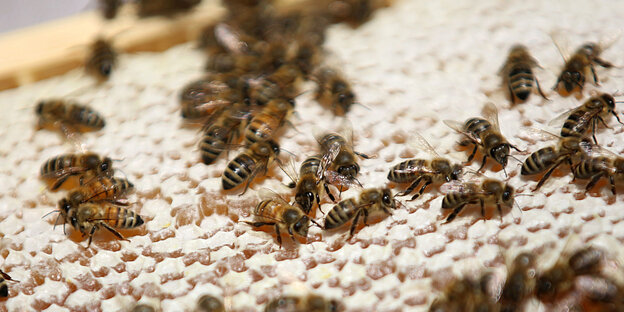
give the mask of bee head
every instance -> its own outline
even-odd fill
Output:
[[[457,164],[453,165],[452,164],[452,168],[450,176],[450,180],[459,180],[462,174],[463,170],[462,166]],[[450,182],[449,180],[448,182]]]
[[[299,235],[305,238],[308,234],[309,225],[310,221],[309,217],[305,215],[303,215],[293,226],[293,231]]]
[[[348,165],[343,166],[339,166],[337,169],[338,174],[342,176],[346,177],[350,179],[354,179],[357,175],[360,169],[359,165],[357,163],[353,163]]]
[[[295,197],[296,202],[302,207],[304,211],[309,211],[313,205],[315,200],[316,196],[313,192],[309,191],[305,192],[297,193]]]
[[[36,106],[35,110],[37,115],[41,115],[43,111],[44,106],[46,102],[44,101],[40,101]]]
[[[278,154],[279,156],[280,149],[279,144],[272,140],[268,140],[267,142],[271,148],[276,157]]]
[[[584,84],[585,80],[584,76],[581,72],[577,71],[566,71],[561,74],[560,81],[562,82],[565,89],[568,93],[572,92],[575,88],[580,87]]]
[[[105,157],[101,163],[100,162],[99,168],[100,172],[107,172],[112,169],[112,161],[109,157]]]
[[[609,112],[613,112],[615,109],[615,100],[613,96],[607,93],[604,93],[600,95],[600,98],[605,102],[607,106],[606,108]]]
[[[514,193],[514,189],[510,186],[509,185],[505,185],[503,192],[501,197],[503,201],[506,205],[512,206],[513,204]]]
[[[72,207],[69,201],[65,198],[64,198],[60,200],[58,204],[62,215],[66,215]]]
[[[393,196],[392,195],[391,191],[388,189],[383,189],[382,194],[382,198],[381,198],[383,206],[388,207],[394,209],[396,208],[396,203]]]
[[[509,154],[510,150],[510,147],[508,143],[503,143],[505,144],[501,144],[497,145],[490,149],[490,156],[497,162],[502,165],[503,168],[506,167]]]
[[[537,281],[536,284],[536,296],[541,299],[545,299],[550,297],[554,295],[556,286],[551,274],[545,274],[547,275],[540,276]]]

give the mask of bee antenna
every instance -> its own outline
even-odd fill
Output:
[[[315,225],[322,229],[324,228],[317,222],[313,219],[310,219],[311,222]]]
[[[362,102],[353,102],[353,104],[362,106],[363,107],[367,109],[368,110],[373,110],[368,106],[367,105],[360,103]]]
[[[295,157],[297,156],[293,153],[283,148],[280,148],[280,150],[286,152],[291,155]]]

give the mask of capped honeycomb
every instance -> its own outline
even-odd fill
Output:
[[[307,241],[292,242],[286,235],[281,249],[271,229],[256,230],[241,221],[254,219],[250,212],[258,202],[257,191],[265,187],[292,199],[289,178],[276,167],[269,171],[268,177],[256,180],[244,195],[222,192],[220,177],[229,157],[222,157],[210,167],[200,162],[197,144],[200,138],[199,125],[186,124],[179,115],[178,92],[187,82],[201,77],[205,56],[188,43],[161,53],[121,55],[120,65],[109,82],[97,87],[80,71],[0,93],[2,109],[0,136],[0,200],[1,268],[20,283],[9,283],[9,298],[0,302],[0,311],[127,311],[138,302],[150,304],[163,311],[193,311],[200,296],[210,294],[223,298],[229,311],[258,311],[275,296],[314,293],[341,300],[348,311],[424,311],[447,282],[458,276],[477,276],[487,271],[502,269],[519,251],[537,254],[540,269],[553,264],[562,252],[590,244],[606,249],[616,273],[624,256],[624,207],[621,196],[612,196],[604,182],[585,194],[585,181],[574,181],[564,165],[538,193],[530,191],[537,181],[519,176],[521,162],[510,161],[506,175],[498,166],[486,165],[485,176],[507,180],[522,195],[516,198],[517,205],[503,209],[502,221],[495,209],[487,209],[485,221],[476,206],[468,206],[452,223],[443,224],[446,214],[441,212],[442,193],[435,187],[413,202],[401,197],[402,206],[386,218],[379,218],[347,240],[348,228],[327,232],[312,226]],[[619,32],[624,2],[484,1],[443,1],[397,0],[392,7],[377,11],[373,19],[356,30],[344,25],[331,26],[327,35],[328,62],[335,64],[350,78],[361,105],[354,105],[346,117],[352,123],[355,150],[375,157],[361,161],[360,182],[366,187],[392,186],[396,193],[406,186],[390,185],[386,178],[389,167],[408,158],[429,156],[410,145],[410,135],[416,131],[428,139],[438,152],[457,162],[465,161],[468,152],[456,147],[460,136],[441,122],[480,116],[483,105],[490,100],[498,106],[502,133],[525,153],[511,153],[521,161],[538,148],[555,143],[528,131],[532,126],[558,133],[547,125],[557,115],[582,103],[573,97],[563,98],[551,91],[563,62],[548,33],[562,31],[572,50],[584,42],[601,40]],[[123,233],[130,241],[120,241],[105,231],[97,232],[91,248],[70,225],[54,227],[55,214],[44,217],[65,193],[48,191],[38,175],[42,161],[58,154],[78,151],[58,133],[36,129],[34,106],[39,99],[69,96],[103,113],[108,124],[101,131],[85,134],[79,139],[87,150],[114,158],[116,169],[134,183],[137,191],[130,196],[130,208],[144,216],[145,226]],[[319,149],[312,132],[337,129],[344,122],[313,101],[313,92],[305,92],[297,98],[296,115],[278,140],[282,148],[292,153],[297,164]],[[524,43],[543,67],[535,72],[550,101],[533,94],[527,103],[510,108],[497,73],[513,43]],[[600,128],[597,137],[601,145],[619,154],[624,150],[623,127],[610,119],[611,129]],[[597,69],[601,82],[599,89],[611,93],[622,89],[623,68]],[[618,40],[601,55],[616,65],[624,66],[624,40]],[[359,187],[341,193],[343,199],[358,195]],[[322,210],[326,212],[333,206],[326,200]],[[530,308],[545,311],[547,307],[537,304]],[[314,84],[307,84],[303,91],[313,91]],[[479,160],[469,167],[478,169]]]

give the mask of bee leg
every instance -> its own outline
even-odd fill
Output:
[[[363,209],[359,209],[357,213],[356,214],[351,226],[349,235],[348,240],[350,240],[353,236],[359,220],[360,216],[362,213]]]
[[[549,100],[544,93],[541,88],[537,79],[536,77],[534,80],[539,93],[544,99]]]
[[[619,118],[619,117],[615,111],[612,112],[612,113],[618,122],[618,123],[623,124]]]
[[[461,205],[455,208],[452,213],[448,216],[446,220],[443,224],[446,224],[452,221],[464,207],[467,204],[461,204]]]
[[[614,66],[613,64],[600,58],[594,58],[593,61],[597,64],[605,68],[610,68]]]
[[[616,192],[616,188],[614,178],[614,176],[612,175],[609,176],[609,182],[610,180],[612,194],[615,196],[617,195]]]
[[[409,194],[418,186],[422,179],[422,175],[421,177],[419,177],[404,191],[397,194],[397,196],[405,196]],[[413,201],[416,198],[412,198]],[[417,195],[414,196],[418,197]]]
[[[596,127],[596,123],[597,123],[595,119],[593,119],[592,122],[592,136],[593,140],[596,145],[598,144],[595,134]]]
[[[371,158],[370,156],[363,153],[358,152],[354,151],[354,153],[362,158],[366,159],[370,159]]]
[[[282,243],[281,234],[279,228],[279,226],[276,222],[275,225],[275,229],[278,243],[280,247],[280,250],[282,247]]]
[[[481,214],[484,218],[485,219],[484,205],[485,207],[484,201],[483,199],[479,199],[479,201],[481,209]]]
[[[324,214],[324,213],[321,208],[320,199],[318,192],[315,195],[315,197],[316,203],[319,208],[319,210],[322,211],[320,212]]]
[[[94,234],[97,229],[97,225],[94,225],[91,229],[89,235],[88,243],[87,248],[89,248],[92,242],[92,239]],[[84,237],[84,232],[83,235]]]
[[[60,178],[55,181],[51,188],[52,192],[53,191],[59,188],[59,187],[72,175],[68,174]]]
[[[477,151],[478,147],[478,145],[476,144],[474,144],[474,148],[470,155],[469,156],[467,160],[464,164],[466,164],[470,163],[473,159]]]
[[[586,188],[586,192],[592,189],[595,185],[600,179],[603,175],[603,173],[599,173],[593,176],[592,176],[590,181],[587,185]]]
[[[487,155],[484,155],[482,160],[482,164],[481,165],[477,171],[478,172],[479,172],[485,167],[487,159]]]
[[[103,222],[100,224],[106,229],[116,236],[118,239],[126,241],[130,241],[124,237],[116,230],[109,225]]]
[[[590,65],[590,67],[593,77],[594,82],[596,86],[599,86],[599,80],[594,67],[593,65]]]
[[[517,104],[516,103],[516,96],[514,94],[510,84],[506,84],[508,85],[508,90],[512,104],[513,105]]]
[[[612,128],[608,126],[602,117],[598,116],[597,115],[597,119],[608,129],[610,129]]]
[[[363,209],[364,217],[363,222],[365,226],[368,226],[368,221],[367,223],[368,219],[369,213],[367,209]]]
[[[329,189],[328,184],[324,182],[324,187],[326,192],[328,196],[332,202],[336,202],[336,199],[332,193]],[[320,201],[319,204],[320,206]]]
[[[409,200],[412,201],[414,200],[424,193],[425,188],[432,184],[432,179],[429,177],[427,177],[423,179],[424,181],[424,182],[417,194],[416,194]]]
[[[503,222],[502,213],[502,208],[500,204],[501,203],[497,203],[497,209],[499,213],[501,223]]]
[[[533,191],[537,191],[546,181],[554,171],[563,161],[559,161],[559,162],[552,166],[544,175],[539,181],[535,188],[534,187]],[[570,162],[570,166],[572,166],[571,164],[571,160]]]

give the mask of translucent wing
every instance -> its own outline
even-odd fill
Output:
[[[278,202],[281,204],[288,205],[288,203],[281,195],[274,191],[270,189],[266,188],[260,188],[257,193],[259,198],[264,201],[265,200],[273,200]]]
[[[291,179],[293,187],[294,187],[299,180],[298,171],[293,158],[292,159],[291,157],[286,166],[283,166],[282,171]]]
[[[494,103],[490,102],[488,102],[484,105],[483,112],[484,118],[492,125],[495,131],[500,132],[500,129],[498,115],[498,110]]]
[[[319,167],[317,171],[317,176],[320,182],[324,177],[325,172],[333,162],[339,153],[341,149],[341,145],[339,143],[335,142],[329,147],[329,148],[327,152],[321,157],[321,161]]]
[[[417,150],[422,150],[435,157],[440,157],[440,156],[425,138],[417,132],[414,132],[410,138],[409,143],[411,147]]]
[[[241,40],[240,34],[237,32],[230,26],[224,23],[219,23],[214,27],[215,36],[219,42],[231,52],[239,54],[245,52],[248,48],[247,43]]]
[[[565,111],[550,121],[549,121],[548,125],[552,127],[561,127],[567,118],[574,112],[579,109],[580,109],[580,107],[576,107]]]
[[[566,37],[561,30],[555,30],[557,31],[553,31],[549,34],[551,38],[551,39],[565,62],[569,59],[572,54],[570,48],[570,44]]]
[[[468,132],[465,131],[463,125],[464,127],[464,124],[456,121],[450,120],[444,120],[443,122],[452,129],[459,133],[464,135],[468,137],[471,140],[478,144],[481,144],[481,139]]]
[[[608,34],[610,35],[602,37],[598,43],[598,45],[601,51],[603,51],[607,49],[613,45],[613,44],[619,40],[622,35],[622,29],[617,29],[619,30],[612,32]]]
[[[451,181],[440,186],[440,191],[443,193],[447,194],[452,192],[456,192],[463,193],[469,191],[474,191],[475,187],[475,184],[471,182],[464,182],[456,180]]]
[[[538,128],[533,127],[529,127],[528,129],[527,127],[527,132],[531,134],[531,135],[540,139],[541,140],[558,140],[562,138],[562,137],[556,134],[549,131]]]

